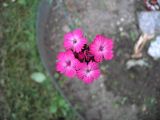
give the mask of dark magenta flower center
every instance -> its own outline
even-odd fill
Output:
[[[66,65],[69,66],[71,65],[71,61],[69,59],[67,62],[66,60]]]
[[[94,57],[89,50],[89,46],[86,44],[85,44],[81,52],[77,53],[78,52],[74,52],[75,59],[76,57],[80,62],[84,62],[89,63],[91,61],[95,61],[94,58]]]
[[[101,45],[99,48],[99,51],[103,51],[104,49],[103,45],[102,47]]]
[[[90,71],[92,70],[88,69],[87,68],[86,73],[90,73]]]
[[[76,44],[77,42],[76,38],[75,40],[74,38],[73,43]]]

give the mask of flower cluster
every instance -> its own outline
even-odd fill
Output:
[[[84,34],[82,30],[83,29],[75,29],[75,30],[65,34],[64,37],[64,43],[63,43],[65,50],[65,52],[60,52],[57,56],[56,70],[61,73],[68,77],[72,78],[76,76],[85,83],[88,84],[92,83],[94,80],[98,79],[100,75],[100,71],[98,63],[102,62],[104,59],[107,60],[111,60],[113,57],[113,43],[112,39],[106,37],[102,35],[97,35],[94,39],[92,43],[90,44],[87,43],[87,39]]]

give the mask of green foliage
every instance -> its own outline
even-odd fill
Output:
[[[125,97],[120,98],[119,100],[115,101],[111,104],[113,104],[113,107],[118,108],[123,105],[125,105],[126,101],[127,103],[128,98],[124,96]]]
[[[133,42],[136,41],[137,37],[135,32],[133,31],[131,31],[129,32],[130,38]]]
[[[61,114],[58,114],[58,110],[59,112],[61,108],[61,110],[63,115],[66,116],[70,113],[69,105],[65,103],[67,102],[63,99],[61,99],[60,95],[58,98],[58,96],[54,98],[51,106],[50,107],[50,112],[52,113],[56,113],[57,112],[56,116],[57,115],[58,118],[59,116],[60,118]]]
[[[149,98],[145,98],[144,101],[145,106],[149,109],[154,109],[154,108],[156,104],[157,103],[156,98],[152,97],[147,97]]]
[[[48,0],[48,3],[51,4],[52,2],[52,0]]]
[[[36,45],[36,35],[35,30],[37,6],[38,6],[39,0],[17,0],[14,2],[9,1],[5,1],[8,6],[6,7],[1,7],[0,9],[2,17],[1,16],[0,22],[2,25],[0,33],[0,39],[2,36],[3,41],[0,40],[0,63],[2,63],[0,66],[1,71],[0,74],[1,78],[0,83],[0,89],[3,88],[5,100],[7,104],[7,108],[8,112],[6,117],[11,120],[51,120],[49,119],[55,120],[61,117],[66,117],[66,119],[71,119],[73,113],[68,105],[65,101],[56,91],[53,87],[51,81],[46,73],[45,73],[40,61],[39,56]],[[5,117],[0,116],[0,119],[5,119]],[[6,104],[0,104],[0,106],[4,106]]]
[[[26,5],[27,1],[28,0],[18,0],[17,2],[21,5]]]

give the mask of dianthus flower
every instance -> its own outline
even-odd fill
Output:
[[[64,35],[64,46],[66,50],[71,49],[75,52],[80,52],[84,45],[85,44],[87,43],[87,39],[86,39],[82,30],[80,29],[76,29],[76,30],[69,32]]]
[[[64,52],[60,52],[57,57],[56,70],[61,73],[62,73],[67,76],[71,78],[75,76],[76,74],[76,65],[80,64],[78,63],[80,62],[76,59],[75,58],[72,52],[73,51],[68,51]]]
[[[113,47],[113,43],[112,39],[106,37],[102,35],[97,35],[92,43],[91,43],[90,47],[90,51],[94,56],[95,61],[98,62],[102,62],[103,59],[110,60],[113,58],[113,49],[112,51]]]
[[[83,81],[85,82],[83,83],[89,84],[93,82],[95,80],[100,76],[100,71],[97,63],[95,62],[89,62],[88,64],[84,63],[79,63],[79,67],[80,66],[78,71],[77,72],[77,77]]]

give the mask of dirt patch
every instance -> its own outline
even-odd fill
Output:
[[[50,12],[48,20],[48,25],[46,25],[46,35],[44,43],[46,52],[48,59],[47,64],[52,74],[54,75],[54,71],[55,64],[52,62],[55,61],[56,55],[58,51],[62,50],[63,34],[68,31],[72,28],[78,27],[82,27],[89,36],[89,38],[93,38],[96,34],[103,34],[113,38],[115,43],[115,57],[113,61],[104,62],[101,66],[102,74],[99,80],[90,85],[84,85],[81,81],[77,79],[69,80],[64,81],[63,84],[60,84],[63,91],[72,104],[78,111],[86,120],[157,120],[160,118],[159,114],[160,106],[160,86],[159,88],[160,80],[160,61],[154,61],[145,53],[144,59],[149,65],[148,67],[142,66],[136,66],[129,69],[126,68],[126,62],[129,60],[136,40],[140,34],[137,21],[137,11],[145,10],[142,1],[128,0],[104,0],[100,1],[94,0],[66,0],[65,3],[54,4]]]

